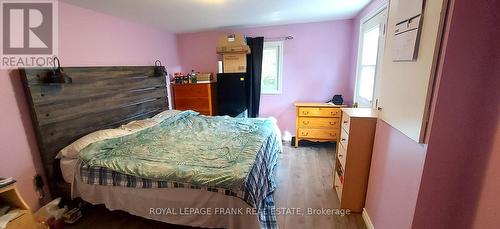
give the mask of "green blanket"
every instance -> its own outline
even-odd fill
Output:
[[[219,116],[215,117],[199,116],[196,112],[186,111],[166,119],[157,125],[126,136],[100,141],[89,145],[80,152],[80,158],[91,166],[105,167],[118,172],[144,178],[159,180],[182,182],[200,186],[213,186],[236,190],[241,188],[248,174],[263,143],[274,131],[274,125],[271,120],[263,119],[233,118]]]

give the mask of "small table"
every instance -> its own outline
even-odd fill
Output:
[[[298,147],[299,140],[307,140],[320,142],[337,141],[340,134],[340,124],[341,112],[340,108],[347,106],[343,105],[336,105],[328,103],[306,102],[295,102],[296,110],[296,130],[295,147]]]
[[[6,229],[18,229],[16,228],[31,229],[38,228],[38,227],[31,212],[31,210],[24,200],[22,198],[18,191],[15,183],[14,183],[1,188],[0,189],[0,202],[9,205],[11,209],[19,209],[19,215],[13,219],[7,224]]]

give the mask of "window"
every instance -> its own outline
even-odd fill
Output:
[[[283,41],[273,41],[271,42],[264,42],[262,66],[261,91],[262,94],[281,94],[282,78],[282,68],[283,46]]]
[[[359,53],[358,57],[356,85],[354,99],[355,103],[357,103],[359,107],[373,108],[377,106],[377,100],[379,93],[379,88],[377,88],[381,70],[380,66],[382,59],[384,48],[385,33],[384,32],[387,11],[386,7],[381,8],[375,15],[361,23],[360,34]]]
[[[360,66],[359,85],[359,92],[358,96],[363,99],[370,102],[373,100],[374,87],[375,79],[375,74],[377,62],[378,47],[379,41],[379,27],[375,27],[364,33],[363,46]]]

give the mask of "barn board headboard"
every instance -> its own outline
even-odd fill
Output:
[[[71,84],[43,83],[41,79],[47,74],[50,68],[35,68],[21,69],[20,71],[31,112],[41,157],[50,191],[53,196],[68,196],[69,185],[63,181],[59,166],[59,161],[54,158],[60,150],[82,136],[100,129],[114,128],[134,120],[148,118],[168,108],[167,89],[166,77],[153,77],[154,66],[150,66],[128,67],[65,67],[64,72],[73,79]]]

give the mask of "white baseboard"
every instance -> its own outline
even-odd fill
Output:
[[[363,208],[362,215],[362,217],[366,226],[367,229],[374,229],[374,227],[368,214],[365,208]]]

